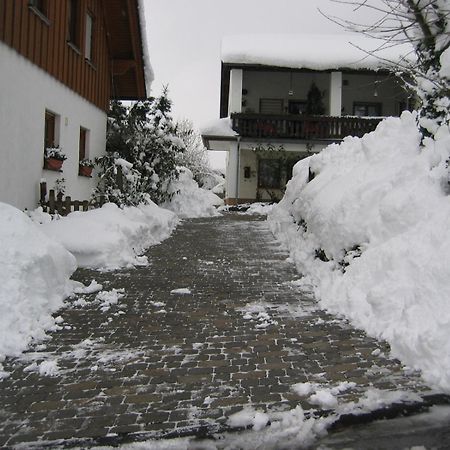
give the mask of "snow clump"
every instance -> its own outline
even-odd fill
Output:
[[[223,200],[211,191],[200,188],[193,178],[192,172],[188,169],[183,167],[180,170],[179,178],[171,183],[169,187],[168,192],[173,194],[172,200],[164,202],[161,206],[176,213],[181,218],[211,217],[220,215],[216,207],[223,205]]]

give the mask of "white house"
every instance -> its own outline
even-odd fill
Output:
[[[223,39],[222,47],[222,65],[220,119],[202,128],[202,135],[208,150],[228,150],[227,169],[226,202],[232,204],[262,200],[275,200],[281,198],[286,184],[292,175],[292,168],[298,160],[319,151],[332,142],[338,142],[348,135],[360,136],[373,130],[384,116],[398,115],[405,109],[410,109],[410,95],[404,87],[402,80],[393,73],[393,65],[403,61],[401,55],[409,52],[405,47],[379,50],[380,42],[363,37],[345,34],[332,36],[274,35],[234,36]]]
[[[110,0],[106,2],[99,0],[30,0],[26,1],[2,0],[0,4],[0,193],[0,200],[22,209],[35,209],[40,197],[40,183],[44,179],[48,189],[53,189],[56,180],[64,178],[67,195],[79,200],[89,200],[96,182],[95,177],[83,176],[79,169],[80,160],[93,159],[105,152],[107,110],[110,98],[131,99],[146,99],[146,79],[144,54],[141,5],[138,0]],[[61,169],[49,167],[44,161],[45,149],[57,146],[67,157]]]

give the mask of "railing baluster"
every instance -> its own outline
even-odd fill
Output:
[[[341,117],[290,115],[272,115],[250,114],[237,113],[232,115],[232,128],[243,137],[277,139],[289,138],[290,139],[309,140],[313,139],[338,141],[343,139],[347,135],[362,137],[365,133],[373,131],[382,119],[373,119],[349,117]]]

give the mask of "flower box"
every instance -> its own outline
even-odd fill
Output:
[[[49,170],[57,171],[61,171],[61,168],[65,159],[67,159],[66,155],[63,153],[59,147],[51,147],[49,148],[45,148],[44,153],[44,169]]]
[[[92,175],[93,167],[87,166],[79,165],[79,174],[80,176],[91,177]]]
[[[54,158],[44,158],[44,169],[48,170],[59,171],[61,170],[63,164],[63,160]]]

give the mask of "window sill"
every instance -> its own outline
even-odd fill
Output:
[[[76,53],[81,56],[81,52],[79,48],[74,43],[70,41],[67,41],[67,45]]]
[[[50,26],[50,21],[46,15],[41,11],[35,7],[31,5],[28,5],[29,9],[37,16],[38,16],[45,25]]]
[[[85,57],[85,61],[90,68],[95,71],[97,71],[97,68],[92,61],[86,58]]]

